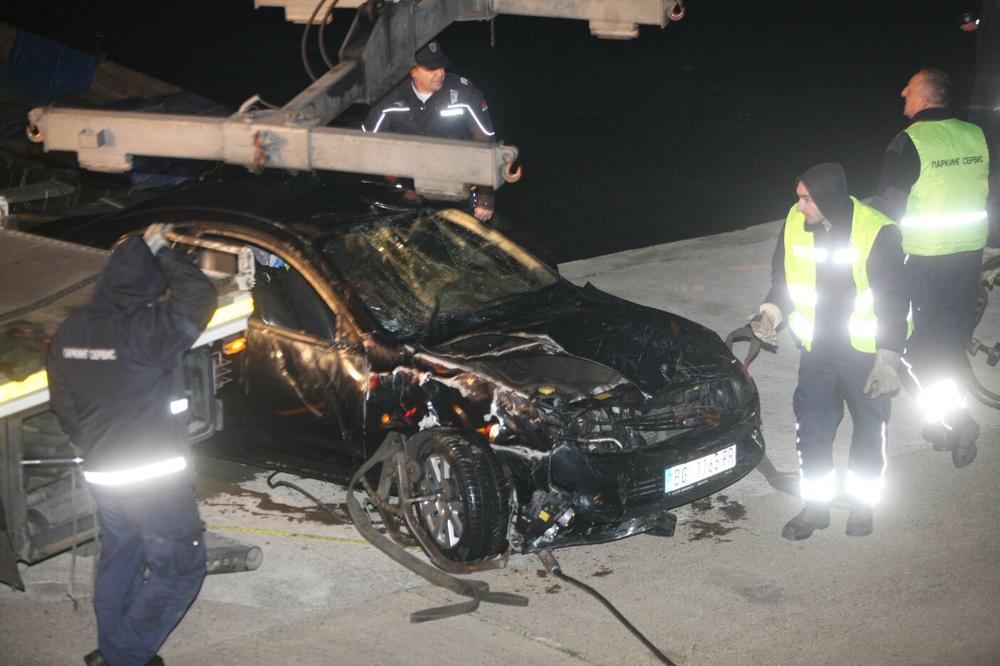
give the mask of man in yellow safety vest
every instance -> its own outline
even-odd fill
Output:
[[[979,126],[955,119],[948,109],[951,94],[949,77],[938,69],[920,69],[903,88],[904,114],[912,123],[895,138],[885,151],[878,196],[873,205],[900,223],[906,260],[905,273],[912,303],[914,333],[904,356],[907,384],[925,412],[924,437],[938,450],[951,450],[955,467],[966,467],[975,457],[979,427],[966,410],[964,347],[972,335],[981,262],[988,235],[987,200],[990,163],[987,143]]]
[[[831,448],[846,403],[855,423],[844,489],[852,502],[845,533],[863,537],[873,531],[873,506],[880,497],[886,463],[887,428],[891,396],[901,386],[897,370],[906,339],[908,302],[902,278],[903,258],[899,229],[888,218],[848,194],[845,175],[839,164],[816,165],[800,176],[795,184],[798,201],[789,212],[772,260],[772,286],[752,325],[755,335],[767,344],[776,345],[778,325],[785,319],[802,350],[793,407],[796,418],[796,444],[800,461],[800,491],[803,509],[783,527],[782,536],[793,541],[808,538],[814,530],[829,527],[831,503],[839,490]]]

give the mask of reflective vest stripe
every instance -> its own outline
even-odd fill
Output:
[[[982,130],[976,125],[954,119],[936,121],[920,121],[905,129],[919,155],[920,173],[909,194],[906,211],[901,223],[904,250],[908,255],[935,256],[985,248],[988,232],[988,223],[985,208],[988,186],[989,154]]]
[[[810,351],[814,333],[816,304],[822,296],[816,291],[816,265],[828,261],[839,264],[850,264],[856,288],[855,306],[849,320],[845,323],[852,347],[860,351],[872,353],[876,350],[878,323],[874,311],[874,299],[868,283],[866,264],[876,237],[882,227],[893,223],[882,214],[852,197],[854,212],[849,246],[829,252],[814,247],[814,235],[805,230],[805,218],[794,205],[790,210],[785,225],[785,262],[786,282],[794,308],[788,319],[790,329],[806,349]]]
[[[479,128],[486,136],[494,136],[494,131],[488,131],[472,108],[467,104],[452,104],[439,112],[440,116],[445,117],[461,115],[467,111]]]
[[[831,502],[834,497],[836,489],[836,479],[835,472],[832,470],[822,477],[815,479],[807,479],[800,466],[800,496],[803,501],[826,502]]]
[[[158,478],[184,470],[187,466],[187,461],[185,457],[179,456],[154,463],[127,469],[108,472],[102,472],[87,470],[83,473],[85,480],[93,485],[112,486],[119,486]]]
[[[406,112],[410,111],[410,107],[389,107],[383,110],[379,118],[371,131],[373,133],[377,133],[387,114],[397,112]],[[362,131],[368,132],[366,127],[362,124]]]

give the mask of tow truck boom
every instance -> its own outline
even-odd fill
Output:
[[[560,2],[525,0],[343,0],[335,6],[356,8],[355,18],[339,53],[340,61],[280,109],[255,109],[250,100],[229,118],[40,107],[29,112],[28,138],[44,145],[45,150],[75,152],[82,167],[96,171],[123,172],[132,169],[132,155],[211,160],[246,166],[250,169],[330,170],[372,174],[388,174],[412,178],[418,192],[435,198],[464,198],[471,184],[498,186],[520,178],[512,166],[518,155],[517,147],[423,137],[368,134],[358,130],[324,127],[353,102],[374,103],[408,72],[413,63],[413,54],[455,20],[489,20],[502,13],[589,20],[592,33],[600,37],[627,38],[636,37],[638,23],[664,26],[683,17],[684,0],[569,0]],[[323,16],[314,0],[255,0],[255,6],[284,6],[288,20],[307,21]]]

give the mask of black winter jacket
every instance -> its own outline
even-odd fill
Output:
[[[71,440],[84,451],[86,468],[91,471],[117,471],[188,454],[187,414],[173,413],[186,403],[173,402],[184,399],[181,359],[205,327],[217,305],[214,286],[184,254],[165,247],[154,259],[144,241],[137,236],[128,238],[114,250],[101,273],[92,302],[69,317],[56,331],[49,347],[47,360],[51,406]]]

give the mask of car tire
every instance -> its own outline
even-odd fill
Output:
[[[416,509],[422,525],[444,556],[453,561],[467,562],[488,559],[502,553],[507,548],[507,529],[510,516],[510,485],[502,466],[490,448],[470,441],[459,432],[443,432],[430,435],[417,449],[416,456],[421,472],[420,479],[414,481],[413,495],[432,499],[417,502]]]

